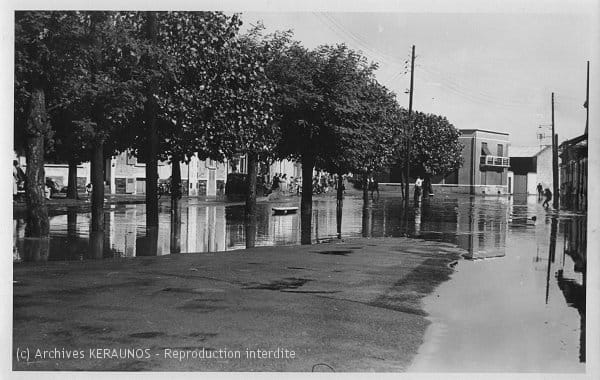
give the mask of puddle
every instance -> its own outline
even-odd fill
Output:
[[[247,285],[242,289],[254,289],[277,290],[296,289],[302,286],[308,282],[313,280],[301,278],[284,278],[286,279],[276,280],[269,283],[262,283],[254,285]]]

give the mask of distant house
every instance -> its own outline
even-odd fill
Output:
[[[474,194],[508,194],[508,181],[507,170],[510,164],[510,160],[508,156],[509,148],[509,134],[505,133],[478,129],[461,129],[460,143],[464,146],[462,151],[463,165],[457,170],[444,178],[432,179],[434,191]]]
[[[434,192],[476,194],[508,194],[508,169],[510,162],[508,155],[510,143],[508,133],[477,129],[461,129],[459,140],[463,147],[462,153],[463,165],[457,170],[445,177],[435,177],[431,179]],[[399,191],[402,166],[398,165],[392,167],[378,178],[381,190],[394,190]],[[414,183],[415,178],[411,178],[409,182]]]
[[[246,155],[241,154],[236,156],[231,160],[220,162],[210,159],[199,159],[197,155],[192,156],[188,163],[180,163],[183,195],[196,196],[211,196],[224,195],[228,173],[247,173],[247,160]],[[105,194],[135,194],[140,195],[146,193],[146,163],[129,152],[125,151],[105,160],[104,165]],[[270,164],[266,169],[269,180],[276,173],[281,174],[286,173],[288,178],[292,176],[301,176],[301,164],[287,160],[280,160]],[[52,179],[61,185],[66,186],[68,182],[68,164],[62,163],[48,163],[44,165],[46,177]],[[91,180],[91,169],[89,161],[77,166],[77,186],[79,192],[85,192],[85,187]],[[158,161],[158,183],[165,183],[169,181],[172,171],[172,165],[166,161]],[[21,166],[26,170],[26,162],[24,157],[15,155],[14,159],[18,160]]]
[[[516,195],[532,195],[537,194],[537,185],[541,184],[544,190],[545,188],[553,189],[552,170],[552,151],[551,146],[541,148],[537,146],[512,146],[510,156],[510,166],[508,174],[509,178],[509,193]]]
[[[562,205],[579,210],[587,208],[587,188],[588,166],[588,133],[584,134],[562,143],[559,147],[559,153],[561,158],[560,171],[560,200]]]

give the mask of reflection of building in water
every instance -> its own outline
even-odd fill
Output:
[[[138,208],[137,205],[126,205],[124,211],[119,212],[111,211],[109,215],[105,215],[105,219],[109,220],[110,225],[107,231],[109,234],[109,246],[119,255],[123,257],[132,257],[136,256],[136,248]]]
[[[564,253],[570,256],[575,264],[574,267],[575,272],[582,273],[585,279],[587,259],[587,218],[576,218],[576,219],[569,221],[564,224],[565,242]]]
[[[573,278],[564,272],[570,272],[570,268],[558,270],[556,276],[558,285],[561,290],[568,305],[576,309],[580,316],[580,343],[579,358],[581,363],[586,361],[585,339],[586,331],[586,287],[587,283],[586,278],[587,256],[586,246],[587,244],[587,218],[577,218],[564,223],[564,249],[562,262],[564,267],[565,259],[564,255],[568,255],[573,261],[573,271],[582,275],[580,279]]]
[[[271,235],[273,240],[273,245],[288,245],[297,243],[299,240],[299,233],[300,227],[299,214],[291,214],[287,215],[270,215],[269,225],[271,225],[272,231]]]
[[[468,208],[457,208],[457,222],[459,229],[457,236],[457,244],[462,248],[468,251],[466,258],[471,259],[479,259],[505,256],[507,227],[508,215],[506,210],[495,205],[487,205],[484,203],[474,204],[472,203]],[[461,226],[465,230],[460,230]]]
[[[225,227],[226,223],[224,207],[220,206],[205,206],[203,207],[190,207],[187,211],[188,215],[187,222],[187,252],[213,252],[226,250],[226,238]]]

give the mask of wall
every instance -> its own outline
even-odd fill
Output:
[[[531,173],[527,173],[527,194],[531,195],[535,195],[537,194],[537,190],[538,178],[537,173],[529,172]]]
[[[459,142],[463,144],[464,147],[462,153],[463,161],[463,165],[458,171],[458,184],[468,185],[472,184],[473,159],[473,142],[474,134],[467,134],[469,135],[464,135],[459,138]]]
[[[541,183],[544,189],[547,188],[553,189],[552,170],[552,151],[551,147],[547,147],[539,153],[538,152],[536,170],[537,174],[537,183]]]

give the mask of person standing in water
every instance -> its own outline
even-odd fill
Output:
[[[421,176],[417,176],[417,179],[415,180],[414,199],[416,201],[420,201],[422,193],[422,189],[423,181],[420,177]]]
[[[552,193],[549,188],[546,188],[544,192],[544,194],[546,198],[543,203],[543,207],[548,209],[550,200],[552,200]]]

